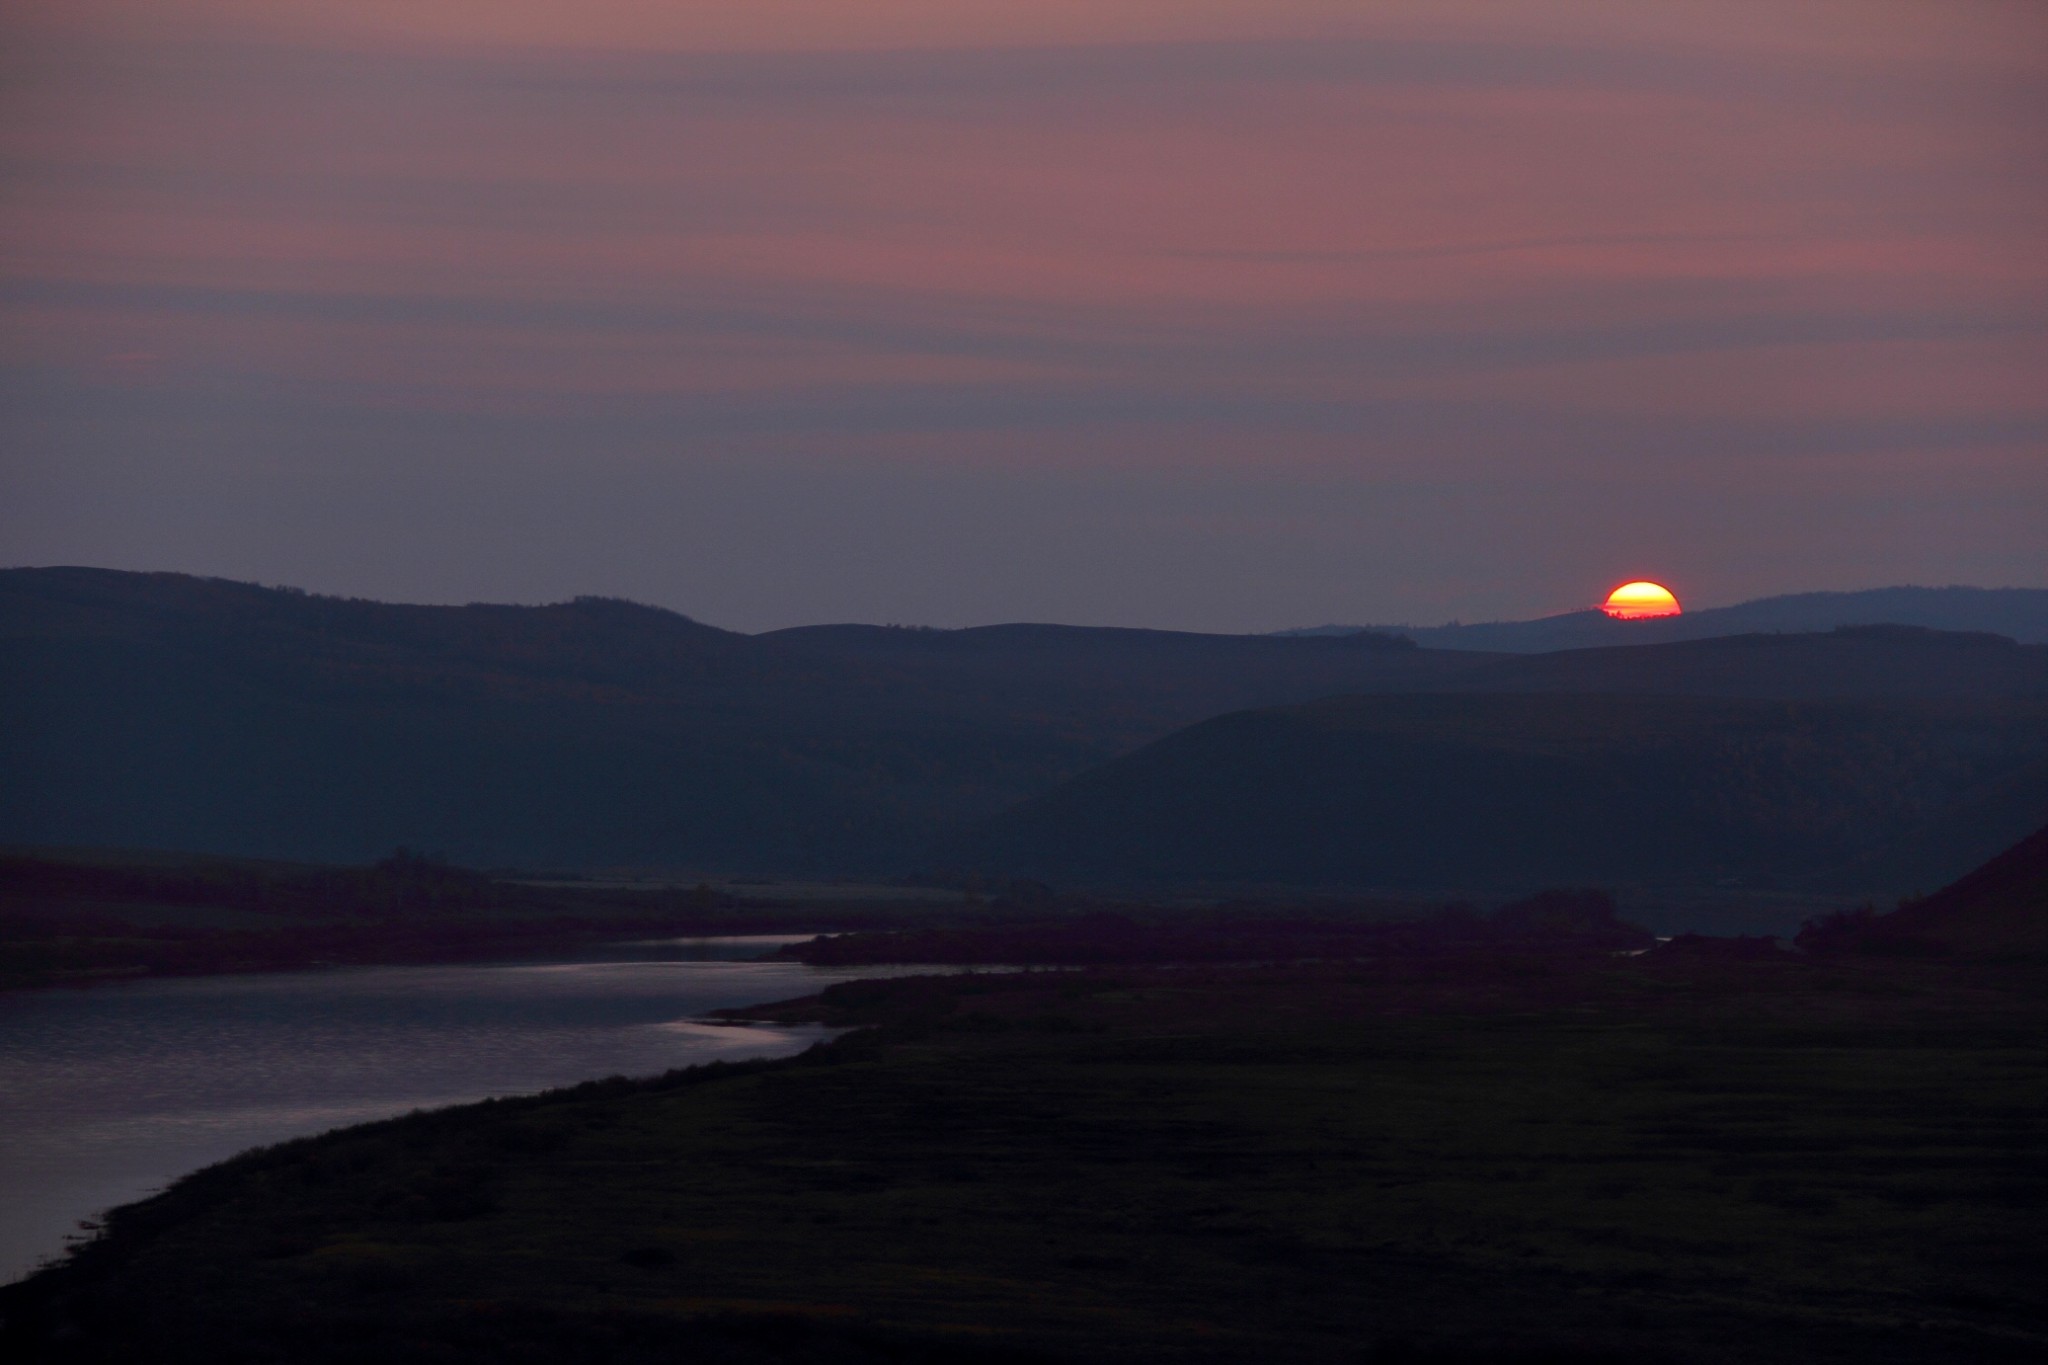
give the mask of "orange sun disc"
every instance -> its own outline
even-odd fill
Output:
[[[1626,620],[1680,615],[1682,610],[1674,594],[1660,584],[1646,581],[1633,581],[1615,588],[1600,608],[1609,617]]]

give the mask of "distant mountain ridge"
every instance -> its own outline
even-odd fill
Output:
[[[902,873],[925,866],[952,836],[1187,727],[1226,714],[1342,696],[1543,693],[1987,703],[2048,696],[2048,646],[1893,626],[1528,654],[1436,649],[1378,636],[1274,637],[1016,624],[955,631],[828,625],[745,636],[656,608],[596,597],[539,607],[393,605],[177,575],[78,569],[0,570],[0,843],[142,847],[355,863],[410,845],[471,865],[564,868],[634,865],[716,872]],[[1901,836],[1898,890],[1935,885],[1917,870],[1974,838],[1969,819]]]
[[[1526,621],[1418,626],[1320,626],[1276,633],[1289,636],[1346,635],[1361,631],[1400,635],[1429,648],[1527,653],[1626,644],[1662,643],[1759,632],[1804,633],[1850,626],[1888,624],[2001,635],[2029,645],[2048,642],[2048,589],[1899,586],[1850,592],[1814,592],[1766,597],[1727,607],[1687,610],[1681,616],[1633,621],[1616,621],[1593,609]]]
[[[596,597],[536,607],[395,605],[181,575],[51,567],[0,573],[0,842],[159,847],[277,857],[360,862],[405,843],[473,864],[577,867],[629,863],[745,870],[903,870],[941,824],[992,812],[1120,752],[1216,712],[1378,686],[1434,687],[1484,657],[1435,653],[1375,637],[1297,640],[1035,625],[951,632],[834,626],[748,637],[656,608]]]

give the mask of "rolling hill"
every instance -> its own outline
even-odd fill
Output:
[[[730,871],[902,872],[927,863],[937,842],[1184,728],[1222,714],[1350,694],[1614,692],[1776,699],[1843,697],[1988,700],[2048,696],[2048,649],[1991,637],[1886,628],[1522,655],[1431,649],[1383,636],[1277,638],[1019,624],[947,631],[842,625],[743,635],[635,603],[590,598],[541,607],[388,605],[179,575],[40,568],[0,572],[0,842],[169,848],[294,859],[364,861],[408,844],[472,865],[577,868],[629,864]]]
[[[1889,919],[1901,935],[1931,938],[1957,952],[2042,955],[2048,952],[2048,826],[2043,826],[1992,860],[1931,895],[1902,905]]]
[[[1928,896],[1910,899],[1890,913],[1878,914],[1870,907],[1841,912],[1811,923],[1799,934],[1799,946],[1816,955],[1858,954],[1987,957],[2007,962],[2048,960],[2048,826],[2043,826],[1984,864]]]
[[[1137,745],[1215,712],[1377,686],[1430,687],[1471,666],[1475,656],[1441,654],[1378,638],[1302,641],[1032,626],[956,632],[844,628],[751,637],[636,604],[591,598],[545,607],[421,607],[345,600],[185,576],[62,569],[0,572],[0,843],[175,847],[260,856],[360,862],[405,843],[477,865],[580,866],[626,863],[773,869],[902,869],[941,823],[991,812]]]
[[[1874,861],[1925,828],[1967,811],[1971,825],[1921,852],[1919,863],[1881,875],[1936,886],[2048,817],[2048,704],[2038,698],[1965,701],[1799,701],[1640,695],[1366,695],[1217,717],[1104,766],[981,826],[953,846],[961,864],[1053,879],[1148,885],[1171,881],[1483,890],[1549,884],[1742,886],[1861,891],[1898,885],[1875,880]]]

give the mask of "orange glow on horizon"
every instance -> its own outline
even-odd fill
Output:
[[[1600,608],[1609,617],[1626,620],[1682,615],[1682,609],[1674,594],[1662,585],[1647,581],[1633,581],[1614,588]]]

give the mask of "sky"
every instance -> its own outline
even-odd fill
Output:
[[[741,631],[838,620],[961,626],[1023,619],[1244,632],[1323,623],[1515,619],[1589,607],[1624,579],[1660,580],[1696,607],[1784,592],[1906,583],[2048,586],[2048,7],[2029,0],[975,0],[0,0],[0,563],[164,569],[422,603],[628,596]]]

